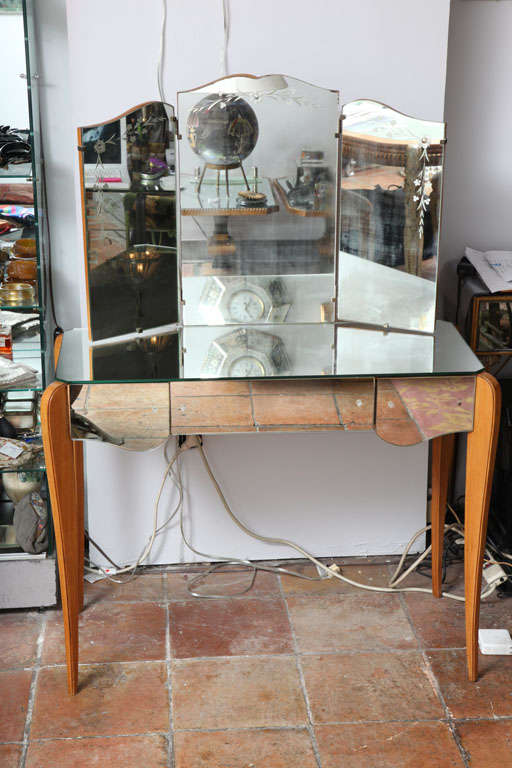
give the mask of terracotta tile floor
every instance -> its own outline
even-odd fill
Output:
[[[74,699],[67,696],[60,611],[0,613],[0,768],[77,768],[100,765],[121,765],[125,768],[483,768],[512,767],[512,658],[483,656],[478,684],[465,682],[463,606],[449,600],[436,601],[428,595],[377,595],[332,580],[313,583],[260,572],[252,589],[243,596],[228,596],[248,585],[251,577],[236,570],[214,576],[200,586],[203,593],[227,595],[220,600],[194,599],[186,586],[198,573],[152,571],[123,587],[103,581],[86,587],[86,607],[81,617],[80,691]],[[390,564],[361,560],[343,564],[346,576],[375,585],[385,585],[391,573]],[[482,607],[481,627],[511,626],[512,600],[493,599]],[[449,569],[450,589],[461,588],[460,569]],[[407,584],[429,586],[426,578],[414,574]],[[305,574],[314,574],[310,566],[293,564]]]

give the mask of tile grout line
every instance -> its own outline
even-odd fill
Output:
[[[296,635],[291,618],[285,595],[283,589],[280,575],[275,574],[278,581],[278,586],[284,606],[289,624],[293,647],[293,656],[296,665],[308,720],[306,727],[309,734],[315,758],[318,768],[322,768],[320,755],[314,729],[312,712],[306,688],[305,680],[299,653],[299,647]]]
[[[32,718],[39,672],[41,668],[41,663],[43,647],[48,617],[48,613],[44,612],[41,618],[41,625],[36,646],[36,655],[35,664],[33,668],[32,678],[30,687],[26,718],[23,737],[23,745],[19,763],[19,768],[25,768],[29,743],[29,739],[32,722]]]
[[[347,657],[372,654],[377,655],[417,655],[422,652],[417,648],[398,649],[394,648],[376,647],[378,648],[367,648],[360,650],[352,649],[311,651],[284,653],[263,653],[241,654],[231,654],[220,656],[191,656],[172,659],[177,664],[220,660],[243,659],[249,655],[255,658],[281,658],[296,655],[302,658],[321,656],[334,656]],[[151,659],[130,659],[118,660],[114,659],[85,662],[80,662],[79,667],[88,667],[106,664],[129,665],[137,664],[146,665],[164,663],[168,660],[164,657]],[[444,653],[448,651],[460,651],[466,648],[448,647],[446,648],[426,648],[425,652]],[[65,662],[40,664],[40,669],[54,669],[67,667]],[[1,672],[25,671],[30,671],[34,667],[16,667],[3,670]],[[170,608],[173,603],[169,603]]]
[[[425,671],[443,709],[447,720],[447,724],[459,752],[465,768],[470,768],[466,751],[464,749],[460,738],[457,732],[455,720],[444,699],[439,682],[431,664],[424,646],[417,634],[416,629],[408,608],[404,593],[399,593],[402,608],[418,644],[425,667]]]
[[[165,603],[166,615],[166,635],[165,639],[166,653],[167,686],[168,690],[169,722],[169,728],[167,736],[168,744],[168,751],[167,762],[168,768],[174,768],[175,764],[174,738],[173,721],[172,690],[172,676],[171,653],[170,622],[170,605],[168,597],[168,581],[167,576],[164,572],[162,575]]]

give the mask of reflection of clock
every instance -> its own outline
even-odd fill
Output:
[[[249,288],[245,288],[232,293],[227,306],[230,318],[235,321],[241,323],[254,322],[260,320],[264,317],[265,309],[265,304],[259,295]]]
[[[250,328],[239,328],[215,339],[211,344],[201,370],[201,376],[205,378],[226,377],[243,377],[252,378],[266,376],[281,375],[289,369],[289,361],[282,340],[274,335]]]
[[[281,279],[274,279],[253,277],[249,278],[212,277],[207,282],[200,300],[200,310],[207,320],[208,324],[269,322],[275,323],[284,322],[290,306],[286,301],[285,288]]]
[[[255,377],[264,376],[266,372],[264,365],[255,357],[248,355],[243,355],[234,360],[231,364],[229,370],[229,375],[235,377]]]

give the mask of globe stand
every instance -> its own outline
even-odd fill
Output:
[[[225,172],[226,193],[229,198],[229,178],[228,171],[240,168],[244,179],[247,190],[250,190],[250,188],[241,159],[239,162],[226,165],[224,164],[219,164],[205,163],[198,183],[197,192],[199,195],[202,183],[207,169],[216,170],[217,172],[217,178],[216,187],[218,192],[220,186],[220,175],[221,171]]]

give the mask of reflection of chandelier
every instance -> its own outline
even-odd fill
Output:
[[[136,305],[135,328],[141,327],[143,323],[142,300],[145,281],[154,273],[163,252],[149,245],[135,245],[117,255],[119,257],[121,268],[134,284],[136,291]]]
[[[160,354],[167,346],[174,337],[174,334],[167,334],[163,335],[155,335],[137,339],[137,344],[148,357],[151,364],[151,375],[154,379],[158,377],[158,359]]]
[[[161,257],[161,252],[145,245],[143,246],[135,246],[121,253],[123,267],[129,276],[137,283],[142,282],[153,274]]]

